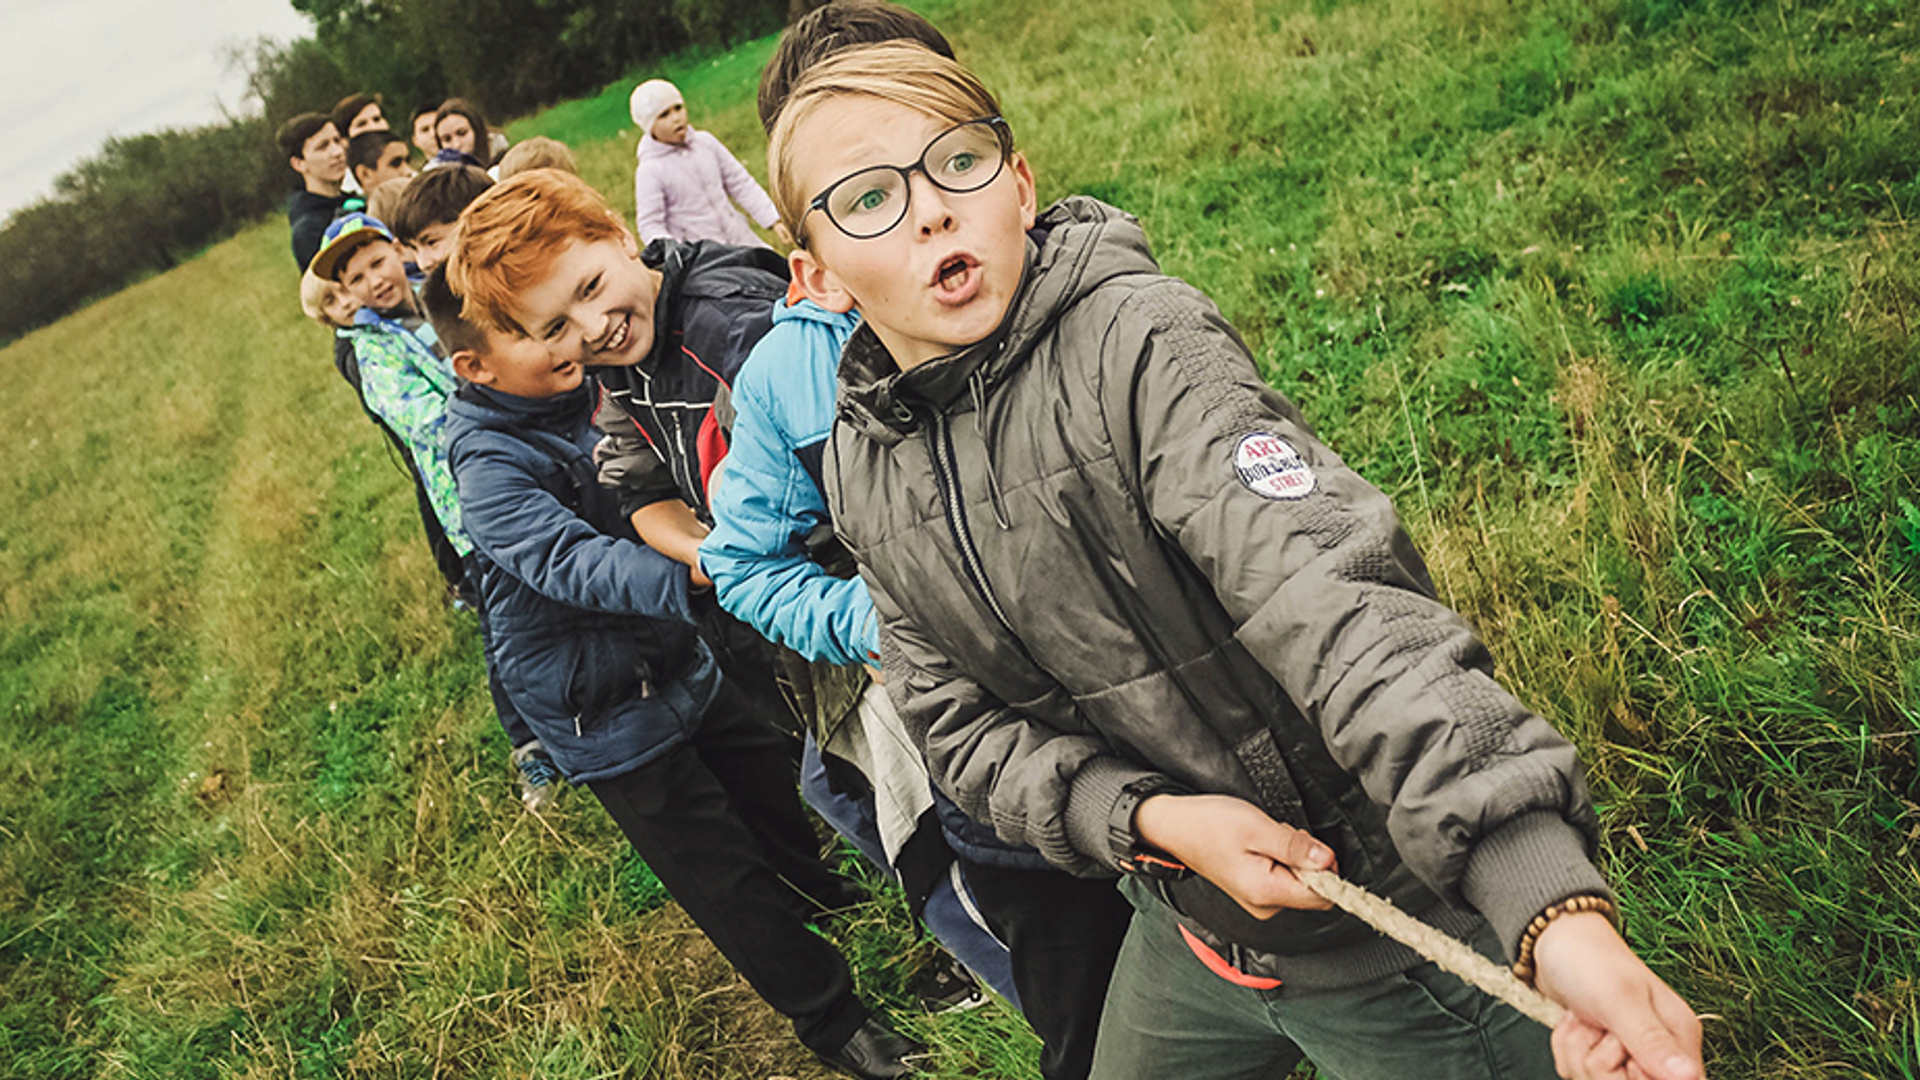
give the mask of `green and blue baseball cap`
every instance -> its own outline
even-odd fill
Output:
[[[383,223],[368,214],[355,212],[342,215],[329,224],[323,235],[323,243],[309,266],[315,275],[325,280],[336,280],[338,269],[349,254],[368,243],[377,240],[395,242],[395,237]]]

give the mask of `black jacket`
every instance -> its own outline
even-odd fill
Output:
[[[654,313],[655,342],[650,356],[637,366],[595,369],[605,394],[595,424],[609,437],[598,454],[601,482],[620,492],[622,509],[627,513],[663,499],[679,497],[709,519],[704,481],[725,452],[725,432],[714,407],[716,398],[726,393],[754,345],[771,328],[774,305],[788,291],[785,261],[768,249],[735,247],[704,241],[689,244],[660,238],[646,248],[641,259],[663,273]]]
[[[331,197],[318,195],[304,189],[294,193],[289,200],[288,209],[292,250],[300,270],[304,273],[321,247],[325,230],[340,212],[348,197],[344,194]]]

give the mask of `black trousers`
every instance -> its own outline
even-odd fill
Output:
[[[762,998],[792,1021],[801,1043],[818,1052],[836,1052],[870,1014],[854,994],[849,968],[834,946],[803,925],[822,909],[837,905],[858,891],[820,861],[819,842],[799,802],[795,769],[786,736],[754,716],[738,690],[725,683],[692,738],[642,768],[588,785],[671,895]]]
[[[1021,870],[990,866],[962,858],[961,865],[978,907],[993,932],[1009,949],[1013,979],[1027,1020],[1042,1041],[1041,1074],[1048,1080],[1083,1080],[1090,1075],[1099,1024],[1113,968],[1134,911],[1112,879],[1085,879],[1052,869]]]

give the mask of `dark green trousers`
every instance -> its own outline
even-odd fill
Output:
[[[1232,985],[1205,968],[1181,938],[1172,912],[1135,880],[1121,886],[1137,909],[1114,970],[1096,1047],[1092,1080],[1281,1080],[1304,1058],[1312,1060],[1323,1080],[1555,1080],[1548,1030],[1430,964],[1355,987],[1332,991],[1252,990]],[[1498,960],[1494,935],[1484,929],[1475,947]]]

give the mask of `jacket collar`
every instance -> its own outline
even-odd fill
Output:
[[[463,381],[456,392],[451,410],[476,426],[497,429],[533,426],[550,429],[559,429],[585,423],[598,396],[594,381],[588,379],[575,389],[551,398],[524,397]]]
[[[1130,273],[1159,273],[1139,222],[1123,212],[1089,197],[1068,197],[1042,214],[1028,235],[1023,279],[999,326],[981,342],[903,372],[869,325],[862,324],[846,343],[838,377],[843,391],[841,417],[867,436],[889,445],[916,430],[915,411],[924,408],[950,412],[990,390],[1023,363],[1061,315],[1090,291],[1111,278]]]

